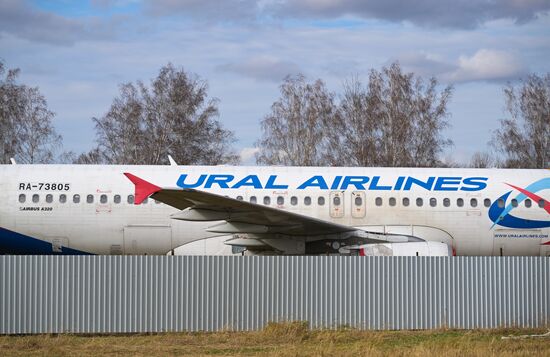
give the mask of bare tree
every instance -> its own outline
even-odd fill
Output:
[[[215,119],[218,115],[217,100],[207,98],[207,83],[194,74],[190,74],[181,69],[176,69],[169,64],[161,68],[159,74],[148,87],[142,82],[121,84],[119,97],[115,98],[108,112],[102,118],[93,118],[95,123],[98,146],[89,153],[80,156],[76,161],[80,163],[145,164],[158,164],[167,163],[167,155],[171,154],[179,164],[210,164],[235,163],[239,159],[230,146],[234,141],[234,136],[231,131],[223,129],[220,123]]]
[[[503,166],[513,168],[550,168],[550,72],[543,76],[531,74],[516,87],[510,84],[504,89],[506,104],[506,110],[510,117],[501,121],[501,128],[495,131],[492,142],[495,149],[505,155]]]
[[[337,166],[376,166],[379,162],[379,154],[378,150],[381,139],[381,126],[377,120],[376,103],[378,99],[374,93],[378,91],[377,81],[373,79],[374,73],[372,73],[367,89],[356,76],[344,83],[344,91],[339,106],[339,115],[332,116],[330,121],[325,122],[325,126],[329,143],[327,155],[330,159],[330,164]]]
[[[438,83],[433,77],[426,82],[412,73],[403,73],[397,62],[379,71],[371,70],[366,88],[357,77],[345,83],[338,116],[333,116],[334,121],[330,122],[326,129],[331,143],[332,164],[356,166],[418,166],[429,167],[441,165],[440,156],[445,148],[453,143],[442,136],[442,132],[449,125],[447,119],[448,115],[447,106],[452,94],[452,87],[448,86],[438,92]]]
[[[438,83],[435,78],[430,78],[425,84],[422,78],[412,76],[413,88],[413,109],[410,114],[414,127],[412,131],[409,143],[412,157],[407,166],[428,167],[440,166],[440,162],[439,158],[446,147],[452,146],[452,140],[444,137],[442,133],[450,125],[447,119],[450,115],[447,110],[447,105],[452,95],[453,90],[453,86],[446,86],[440,93],[437,89]]]
[[[469,164],[469,167],[476,168],[487,168],[496,166],[495,160],[493,159],[489,153],[485,152],[480,152],[478,151],[473,154]]]
[[[261,122],[262,138],[255,144],[260,150],[256,157],[257,164],[306,166],[325,165],[327,160],[326,153],[325,123],[333,121],[332,117],[338,114],[334,102],[334,95],[327,90],[323,81],[317,80],[312,83],[308,83],[303,75],[287,76],[280,87],[281,97],[271,106],[271,112]]]
[[[44,97],[37,88],[32,88],[21,84],[17,84],[16,80],[20,69],[11,69],[6,72],[4,63],[0,60],[0,77],[6,73],[5,78],[0,78],[0,160],[7,163],[12,156],[20,163],[52,163],[56,158],[56,153],[61,147],[61,136],[57,134],[52,124],[54,113],[47,108],[47,103]]]
[[[105,162],[103,158],[101,153],[98,148],[95,148],[86,153],[83,153],[77,156],[77,157],[73,154],[71,157],[71,162],[74,164],[101,164]]]

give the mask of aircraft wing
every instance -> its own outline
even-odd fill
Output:
[[[181,210],[170,218],[187,221],[214,222],[206,231],[233,236],[226,240],[225,244],[243,247],[253,250],[261,250],[269,247],[292,254],[303,254],[303,244],[307,241],[314,241],[321,242],[328,240],[346,240],[349,244],[349,249],[361,250],[362,244],[418,242],[423,240],[417,237],[404,235],[372,232],[311,217],[276,208],[235,199],[220,195],[193,189],[171,188],[162,188],[146,181],[129,173],[124,173],[135,185],[135,204],[139,204],[149,197]]]
[[[229,233],[276,233],[288,235],[323,235],[355,231],[356,228],[326,221],[276,208],[235,199],[203,191],[192,189],[170,188],[161,188],[129,173],[124,174],[136,185],[135,204],[139,204],[149,197],[181,210],[171,218],[192,221],[225,221],[227,223],[210,227],[208,230],[212,232]]]

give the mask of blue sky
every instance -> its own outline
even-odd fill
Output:
[[[451,127],[446,133],[456,144],[444,154],[455,161],[467,162],[473,152],[486,149],[491,133],[505,115],[502,88],[509,81],[514,82],[531,72],[545,73],[550,71],[550,1],[542,0],[461,1],[437,0],[402,1],[392,0],[244,0],[240,1],[156,0],[28,1],[0,0],[0,56],[8,67],[21,67],[20,82],[39,87],[55,114],[55,126],[64,139],[64,148],[78,153],[89,150],[94,144],[94,132],[91,117],[104,115],[117,93],[119,83],[153,78],[168,61],[209,81],[210,95],[220,99],[220,120],[225,127],[234,131],[238,139],[236,145],[246,163],[252,163],[253,145],[260,135],[259,122],[279,95],[278,88],[284,75],[302,72],[310,79],[322,78],[331,91],[341,92],[342,82],[354,74],[364,79],[371,68],[379,69],[398,59],[404,69],[426,77],[435,76],[443,84],[453,84],[456,90],[449,106]]]

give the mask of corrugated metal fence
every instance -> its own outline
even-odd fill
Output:
[[[260,329],[270,321],[306,320],[314,328],[333,328],[348,326],[364,329],[424,329],[444,327],[457,328],[485,328],[511,326],[533,327],[550,325],[550,258],[540,257],[254,257],[185,256],[0,256],[0,333],[108,333],[131,332],[246,330]]]

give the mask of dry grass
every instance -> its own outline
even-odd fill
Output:
[[[281,356],[335,356],[368,355],[424,356],[429,355],[454,356],[550,356],[550,338],[537,338],[502,340],[502,336],[512,335],[535,334],[547,332],[543,330],[523,329],[474,330],[400,331],[361,331],[350,329],[309,331],[306,323],[298,322],[270,324],[263,330],[258,332],[177,333],[116,335],[56,335],[0,336],[0,356],[39,356],[126,355],[138,356],[177,355],[256,355]]]

